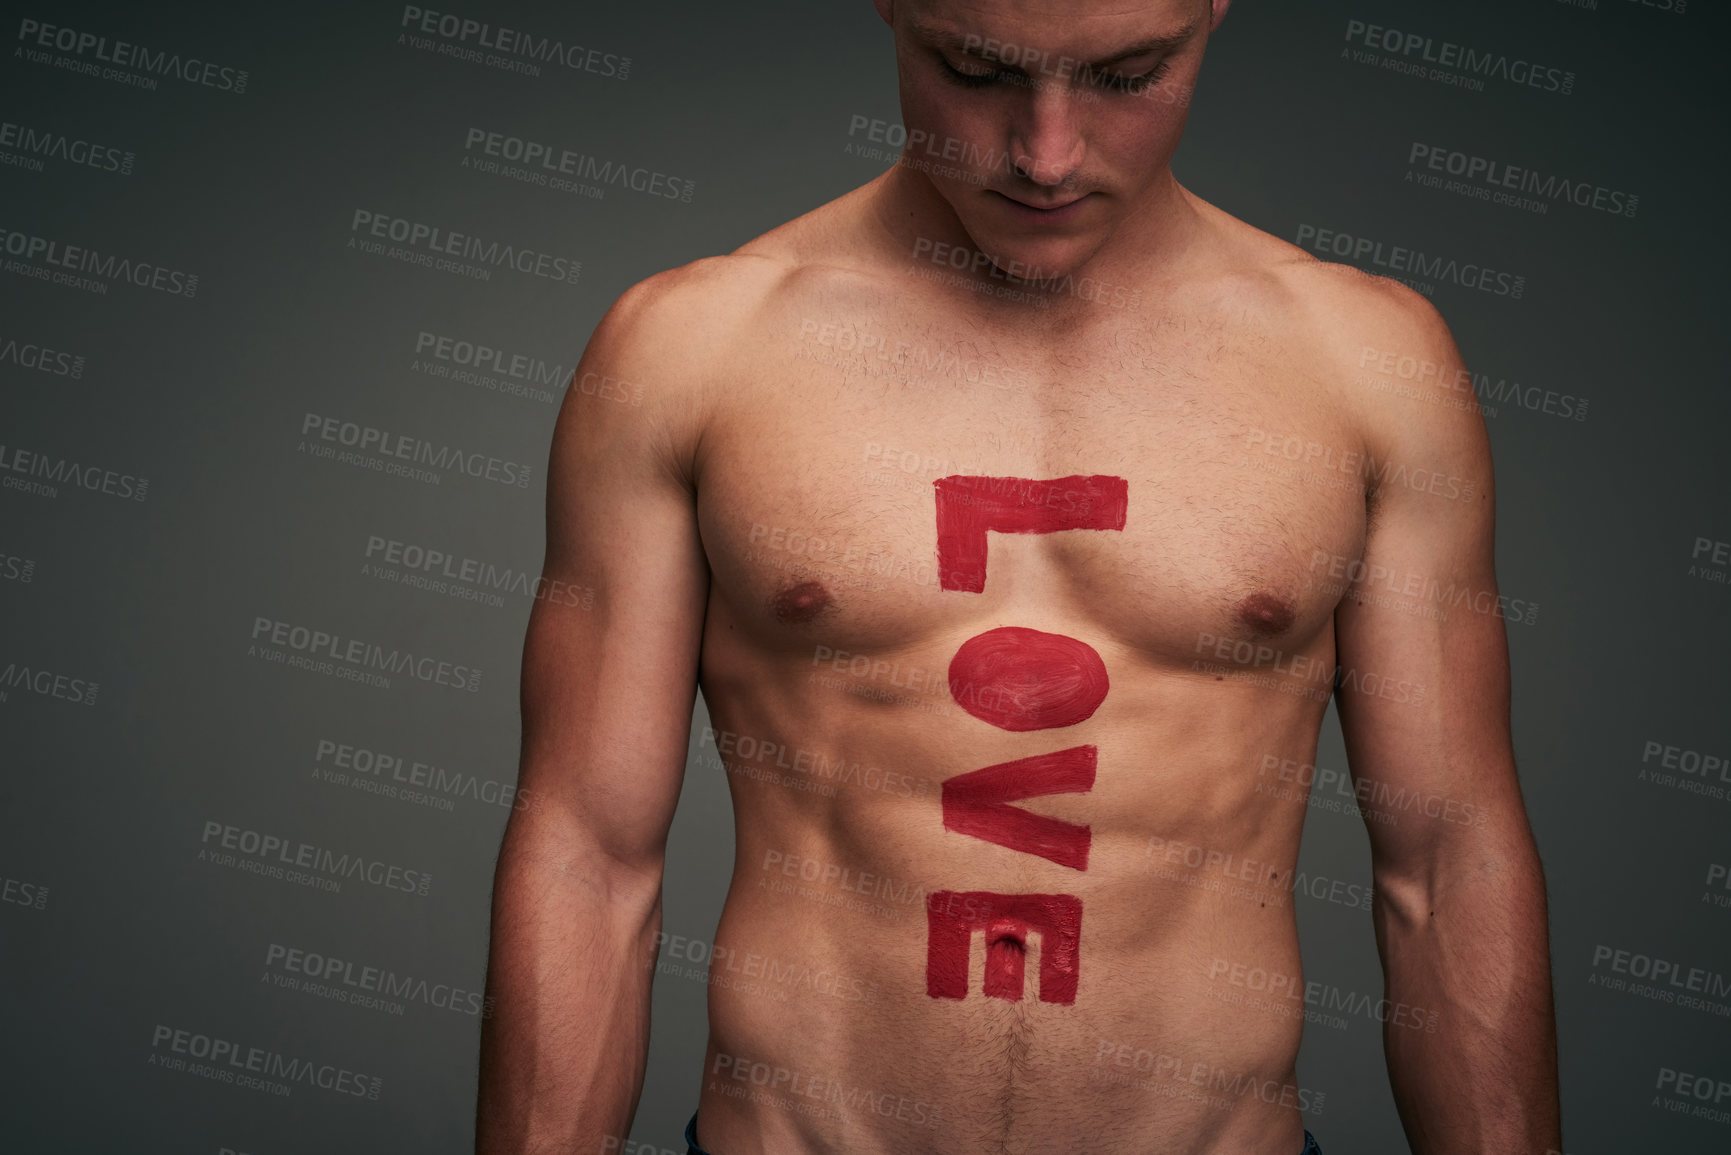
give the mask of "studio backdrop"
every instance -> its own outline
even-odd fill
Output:
[[[516,795],[518,661],[535,597],[581,606],[591,591],[540,583],[547,455],[556,412],[571,387],[639,405],[629,385],[572,379],[575,362],[608,304],[642,277],[737,245],[882,173],[903,148],[890,35],[866,1],[486,3],[446,10],[367,0],[269,5],[7,1],[0,98],[0,974],[6,1014],[0,1148],[20,1152],[464,1152],[471,1146],[493,859]],[[1567,1152],[1731,1151],[1731,470],[1728,465],[1725,6],[1700,0],[1238,0],[1211,46],[1175,172],[1199,196],[1321,257],[1406,281],[1439,307],[1462,347],[1493,446],[1499,490],[1497,604],[1511,643],[1516,756],[1549,884]],[[1371,929],[1369,847],[1331,708],[1317,756],[1295,898],[1308,985],[1299,1087],[1330,1155],[1405,1151],[1381,1057],[1382,982]],[[700,701],[669,855],[651,1051],[633,1149],[675,1152],[701,1081],[711,946],[733,853],[726,775]]]

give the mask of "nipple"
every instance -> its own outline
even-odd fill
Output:
[[[791,586],[780,591],[772,601],[773,612],[781,621],[791,624],[799,624],[812,620],[831,605],[831,598],[825,586],[819,581],[811,580]]]
[[[1237,620],[1261,636],[1270,636],[1282,633],[1291,627],[1295,618],[1295,610],[1289,602],[1270,594],[1259,592],[1240,600],[1236,608]]]

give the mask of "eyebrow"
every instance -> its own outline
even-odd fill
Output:
[[[981,46],[987,38],[976,35],[969,37],[929,22],[918,16],[912,16],[909,22],[917,36],[929,44],[949,48],[962,54],[1003,64],[1000,58],[981,50]],[[1132,58],[1154,52],[1169,51],[1188,41],[1195,33],[1197,26],[1193,21],[1170,34],[1148,38],[1134,43],[1104,58],[1089,62],[1078,62],[1082,67],[1094,69],[1104,68]]]

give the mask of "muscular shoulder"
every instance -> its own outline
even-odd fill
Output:
[[[554,454],[573,452],[609,462],[613,470],[652,466],[666,476],[691,484],[693,457],[704,422],[711,372],[717,351],[730,344],[754,282],[771,274],[757,263],[726,257],[705,259],[653,275],[631,286],[614,301],[593,331],[569,385],[555,433]]]
[[[1401,283],[1347,266],[1311,259],[1290,262],[1283,270],[1300,305],[1295,316],[1304,329],[1304,347],[1335,384],[1334,395],[1355,419],[1374,458],[1394,468],[1448,468],[1477,479],[1473,491],[1488,489],[1489,445],[1472,380],[1446,322],[1427,298]]]
[[[725,255],[707,257],[651,276],[630,287],[615,301],[594,330],[573,383],[577,392],[566,409],[585,413],[584,422],[605,424],[633,421],[639,431],[652,431],[668,464],[689,478],[702,433],[718,406],[751,389],[765,348],[796,338],[802,310],[821,300],[834,304],[875,291],[882,295],[884,278],[864,266],[857,256],[862,216],[852,195],[803,215]]]
[[[1413,452],[1429,448],[1468,454],[1483,440],[1483,422],[1473,398],[1472,384],[1446,322],[1427,298],[1403,284],[1347,265],[1320,260],[1307,251],[1211,208],[1218,218],[1216,230],[1244,312],[1254,315],[1270,342],[1322,399],[1351,415],[1373,450]]]
[[[732,254],[701,259],[651,276],[630,287],[613,303],[593,333],[585,357],[622,373],[635,373],[646,388],[653,384],[658,397],[699,393],[715,357],[733,344],[742,325],[750,321],[758,303],[767,298],[784,272],[777,263],[761,257]]]
[[[626,291],[608,311],[591,340],[590,350],[614,361],[624,360],[666,382],[669,389],[698,390],[726,375],[734,353],[747,352],[763,338],[762,326],[775,323],[786,309],[824,286],[870,278],[855,255],[859,213],[849,196],[824,206],[758,237],[729,254],[705,258],[646,278]]]

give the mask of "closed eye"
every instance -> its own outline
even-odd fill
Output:
[[[955,82],[968,87],[981,87],[1004,78],[1008,75],[999,70],[989,70],[982,72],[965,71],[957,68],[946,59],[940,58],[947,76]]]
[[[1110,92],[1135,95],[1158,83],[1169,71],[1170,61],[1163,61],[1145,73],[1133,75],[1111,73],[1086,69],[1087,82],[1093,87]],[[979,88],[995,83],[1014,80],[1025,81],[1023,76],[997,69],[974,72],[958,68],[947,59],[939,57],[947,78],[964,87]]]
[[[1163,61],[1152,69],[1142,74],[1128,75],[1092,72],[1089,79],[1095,86],[1109,91],[1130,94],[1137,94],[1158,83],[1166,74],[1169,69],[1169,61]]]

